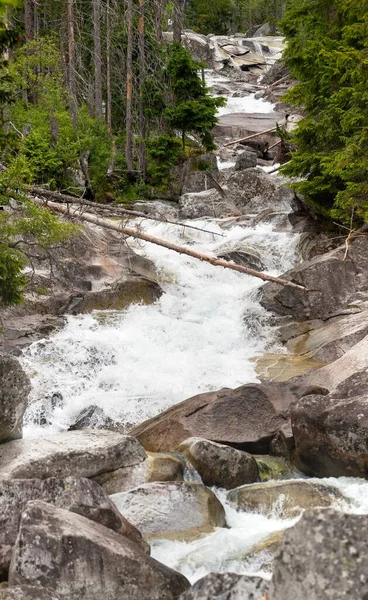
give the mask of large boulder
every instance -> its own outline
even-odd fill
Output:
[[[174,451],[181,442],[188,438],[198,437],[233,446],[251,453],[268,453],[274,441],[280,434],[286,438],[287,447],[291,445],[292,439],[289,418],[289,407],[292,402],[310,393],[328,393],[323,388],[303,385],[291,382],[283,383],[248,384],[232,390],[226,388],[219,391],[200,394],[171,407],[162,413],[134,428],[131,432],[147,450],[158,452],[163,451]]]
[[[266,173],[262,169],[256,168],[249,168],[239,171],[235,171],[228,180],[227,184],[229,197],[241,212],[258,212],[267,208],[275,210],[283,210],[290,207],[294,197],[294,192],[289,188],[285,186],[283,181]]]
[[[40,501],[34,501],[29,503],[22,515],[19,533],[13,555],[9,575],[9,586],[24,585],[40,585],[56,591],[62,600],[128,600],[141,600],[146,597],[155,600],[175,600],[190,585],[184,576],[168,568],[146,555],[138,546],[123,536],[99,524],[93,522],[81,516]]]
[[[321,510],[316,509],[305,513],[297,524],[286,531],[282,541],[280,554],[276,558],[269,596],[269,600],[294,600],[308,598],[308,600],[330,600],[363,599],[368,597],[368,519],[366,515],[345,514],[328,509]]]
[[[346,259],[345,254],[346,249],[345,245],[305,262],[283,275],[284,278],[306,287],[309,291],[304,293],[291,287],[282,286],[272,283],[265,284],[262,289],[261,304],[267,309],[279,315],[292,315],[296,320],[311,319],[328,319],[348,309],[350,304],[356,300],[359,293],[368,293],[368,245],[365,237],[359,237],[352,240]]]
[[[326,396],[316,394],[307,396],[296,403],[291,410],[292,427],[296,443],[295,456],[297,466],[307,474],[322,477],[354,476],[368,478],[368,368],[352,375]]]
[[[28,395],[31,387],[29,379],[23,370],[19,362],[16,358],[0,353],[0,442],[17,439],[22,437],[22,421],[23,415],[27,406]]]
[[[214,527],[225,527],[225,513],[221,504],[213,492],[201,484],[197,483],[152,483],[142,485],[128,492],[111,496],[120,512],[141,531],[145,539],[162,538],[187,541],[195,539],[205,533],[213,532]]]
[[[227,500],[239,510],[250,512],[252,511],[268,515],[276,512],[282,518],[293,518],[301,514],[301,511],[316,507],[328,507],[335,501],[344,499],[336,487],[297,480],[298,481],[290,481],[270,482],[245,486],[235,489],[228,493]]]
[[[208,440],[195,438],[190,438],[180,444],[178,450],[186,455],[187,458],[201,476],[203,483],[208,486],[215,486],[230,489],[243,485],[259,481],[260,478],[257,464],[254,458],[249,454],[231,447],[213,442]]]
[[[57,479],[53,478],[44,480],[36,479],[0,481],[0,579],[7,579],[11,556],[18,532],[21,514],[30,500],[41,500],[59,507],[81,515],[124,535],[137,544],[145,551],[150,551],[138,530],[127,521],[119,512],[114,504],[98,484],[88,479],[71,477],[64,479]]]
[[[248,151],[246,150],[243,152],[237,157],[234,169],[236,170],[234,171],[241,171],[245,169],[252,168],[257,166],[257,153],[252,151]]]
[[[230,573],[212,573],[199,580],[188,590],[180,596],[180,600],[260,600],[267,597],[267,593],[269,585],[266,581],[258,577],[252,577]]]
[[[85,430],[79,431],[66,432],[40,438],[30,438],[12,441],[0,445],[0,479],[30,479],[35,478],[44,479],[52,477],[63,478],[71,476],[90,477],[124,467],[129,469],[146,459],[146,453],[137,440],[131,437],[110,431],[98,430]]]
[[[103,488],[108,495],[127,491],[139,485],[152,482],[177,481],[182,481],[184,477],[184,461],[177,456],[172,455],[168,453],[153,453],[147,452],[147,459],[130,469],[123,468],[98,475],[94,478]]]
[[[180,217],[184,219],[190,218],[191,219],[207,216],[214,217],[220,217],[227,216],[234,213],[236,210],[236,206],[221,195],[217,189],[212,188],[207,190],[199,192],[187,193],[183,194],[179,200]]]

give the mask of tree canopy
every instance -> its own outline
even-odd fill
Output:
[[[287,39],[286,62],[299,83],[287,94],[287,100],[302,109],[305,116],[299,123],[293,136],[297,148],[290,161],[282,170],[286,175],[303,178],[295,186],[317,210],[321,214],[347,224],[354,222],[358,224],[368,219],[368,2],[364,0],[289,0],[289,5],[282,22],[282,29]]]

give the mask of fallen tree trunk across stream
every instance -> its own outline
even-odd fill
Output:
[[[304,292],[309,291],[305,287],[284,279],[275,277],[255,270],[250,268],[208,255],[202,253],[186,247],[177,245],[163,239],[126,226],[122,222],[118,224],[114,222],[103,219],[89,213],[81,213],[71,212],[69,207],[53,202],[45,201],[33,197],[32,201],[53,211],[91,223],[101,227],[115,231],[126,236],[144,240],[174,251],[178,253],[187,255],[196,259],[207,262],[214,266],[219,266],[250,275],[261,279],[265,281],[270,281],[278,284],[284,286],[292,287]]]

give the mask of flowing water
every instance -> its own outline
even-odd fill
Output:
[[[234,387],[257,380],[253,359],[258,354],[275,347],[274,334],[267,315],[258,302],[257,293],[262,282],[249,276],[210,265],[151,244],[129,240],[134,249],[154,262],[164,295],[151,306],[135,305],[123,311],[108,311],[68,317],[65,328],[46,339],[35,343],[23,352],[22,362],[32,379],[31,403],[26,415],[25,436],[38,436],[67,429],[81,410],[92,405],[102,407],[105,415],[129,427],[150,417],[191,395],[224,387]],[[190,543],[158,540],[153,543],[152,555],[164,563],[182,572],[193,582],[210,571],[270,575],[272,555],[267,549],[252,555],[251,548],[260,541],[292,525],[296,521],[281,518],[279,501],[269,515],[238,512],[227,503],[224,490],[215,490],[225,507],[228,528],[219,528],[209,535]],[[234,250],[254,253],[263,262],[265,270],[273,275],[282,274],[297,261],[298,236],[269,223],[261,223],[256,226],[221,228],[219,222],[207,219],[195,223],[211,233],[145,221],[139,223],[149,233],[209,254],[218,255]],[[368,513],[368,483],[362,480],[342,478],[325,480],[339,488],[347,498],[338,508],[352,512]],[[251,96],[243,98],[230,98],[225,110],[251,112],[270,111],[272,106]]]

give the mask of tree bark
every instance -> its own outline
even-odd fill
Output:
[[[127,64],[126,71],[127,69],[126,80],[126,141],[125,150],[127,167],[128,171],[133,172],[134,170],[132,143],[132,74],[133,66],[132,62],[133,54],[133,0],[126,0],[127,6],[127,12],[126,10],[128,31],[127,40],[127,59],[126,57]]]
[[[154,15],[155,35],[157,43],[160,44],[162,43],[162,4],[161,0],[154,0]]]
[[[106,121],[107,125],[108,133],[111,134],[112,128],[112,113],[111,104],[112,100],[111,85],[111,25],[110,4],[110,0],[106,0]]]
[[[181,43],[182,28],[182,16],[180,0],[173,0],[173,37],[174,41],[179,41],[177,42]]]
[[[101,119],[103,114],[102,105],[102,69],[101,46],[101,0],[92,0],[93,4],[93,28],[94,50],[94,101],[95,115],[97,119]]]
[[[125,227],[122,222],[119,224],[102,219],[88,213],[78,214],[72,215],[68,207],[54,203],[48,202],[46,206],[51,210],[67,215],[73,216],[80,219],[117,232],[127,236],[143,240],[166,248],[174,251],[208,263],[214,266],[219,266],[250,275],[261,279],[265,281],[270,281],[283,286],[292,287],[304,292],[308,291],[307,288],[284,279],[261,273],[253,269],[232,263],[225,260],[204,254],[187,247],[177,245],[157,237],[132,228]],[[44,206],[44,201],[34,198],[34,202],[39,205]]]
[[[26,37],[27,41],[34,39],[34,7],[33,0],[25,0],[24,8],[25,26]]]
[[[139,66],[139,166],[142,176],[144,182],[146,179],[146,150],[145,146],[146,128],[146,123],[144,111],[144,97],[143,93],[145,82],[145,41],[144,18],[144,0],[138,0],[139,11],[138,32],[138,44]]]

